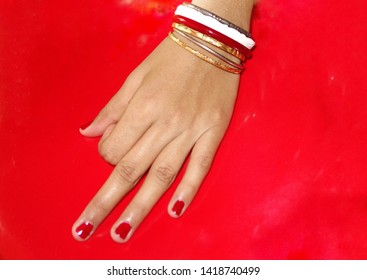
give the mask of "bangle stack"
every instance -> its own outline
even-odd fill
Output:
[[[203,60],[225,71],[236,74],[240,74],[243,70],[243,64],[245,60],[251,57],[251,49],[256,45],[249,32],[220,17],[219,16],[193,4],[188,3],[184,3],[178,6],[175,12],[172,25],[173,31],[169,33],[169,37],[177,44]],[[176,33],[192,44],[207,52],[210,56],[204,54],[198,50],[192,48],[187,44],[175,36]],[[238,61],[234,61],[218,52],[219,50],[225,52]]]

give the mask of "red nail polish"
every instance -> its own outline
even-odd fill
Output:
[[[90,234],[93,229],[93,225],[89,222],[84,222],[76,228],[76,232],[78,236],[82,239],[86,239]]]
[[[181,216],[180,215],[185,205],[183,201],[179,200],[177,200],[172,209],[172,210],[177,216]]]
[[[131,226],[128,222],[125,222],[121,223],[115,230],[115,232],[121,239],[125,240],[130,231],[132,227]]]
[[[94,121],[91,121],[85,124],[80,127],[81,130],[84,130],[90,126],[90,124]]]

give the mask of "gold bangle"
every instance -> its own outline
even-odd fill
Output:
[[[206,51],[215,57],[220,59],[221,60],[226,64],[235,68],[239,70],[243,69],[243,68],[242,64],[239,64],[224,56],[214,50],[201,42],[196,38],[195,37],[180,31],[181,30],[174,29],[174,34],[175,32],[188,40],[192,43],[204,50]]]
[[[206,42],[228,53],[241,60],[241,62],[244,62],[246,58],[245,55],[238,51],[239,50],[234,49],[227,45],[215,39],[200,32],[178,23],[174,23],[173,22],[172,27],[181,31],[189,34]]]
[[[235,74],[241,74],[242,70],[240,70],[226,66],[227,65],[223,64],[217,60],[211,58],[203,54],[198,51],[193,49],[189,46],[180,40],[172,34],[172,32],[171,31],[168,35],[174,42],[188,51],[206,62],[207,62],[225,71]]]

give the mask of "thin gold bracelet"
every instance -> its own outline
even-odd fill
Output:
[[[193,49],[189,46],[180,40],[171,33],[173,32],[169,32],[169,37],[177,44],[188,51],[206,62],[207,62],[225,71],[235,74],[241,74],[242,70],[240,70],[226,66],[227,65],[223,64],[217,60],[211,58],[203,54],[198,51]]]
[[[172,26],[174,28],[191,35],[204,41],[228,53],[241,60],[243,63],[246,59],[245,55],[235,49],[234,49],[227,45],[211,37],[193,29],[181,24],[177,23],[173,23]]]
[[[224,62],[225,63],[239,70],[240,70],[243,68],[242,64],[237,63],[219,53],[214,50],[206,45],[202,43],[196,38],[195,37],[180,31],[181,30],[174,29],[174,33],[175,32],[197,46],[206,51],[217,58],[218,58]]]

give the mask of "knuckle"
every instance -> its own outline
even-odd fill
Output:
[[[209,118],[210,122],[213,126],[221,126],[221,124],[227,123],[230,119],[230,117],[226,111],[224,110],[215,110],[211,112],[206,116]]]
[[[193,182],[187,181],[185,183],[185,191],[188,196],[193,197],[197,192],[200,186],[199,184]]]
[[[184,131],[184,130],[189,128],[192,124],[191,119],[191,117],[184,116],[180,111],[175,112],[171,112],[166,110],[165,116],[159,116],[159,120],[158,118],[160,129],[163,131],[175,133]]]
[[[175,122],[171,119],[167,118],[168,119],[164,119],[160,120],[159,124],[161,129],[164,131],[170,131],[176,127],[177,127]]]
[[[163,183],[167,185],[169,185],[174,179],[176,175],[176,171],[175,170],[172,166],[168,165],[163,165],[165,166],[160,166],[158,167],[154,170],[156,178]]]
[[[107,204],[102,200],[98,200],[94,202],[93,205],[94,210],[96,211],[100,214],[106,215],[105,214],[109,213],[110,210]]]
[[[154,101],[150,96],[146,96],[145,99],[146,103],[145,101],[144,105],[139,108],[139,114],[142,119],[147,119],[145,118],[149,117],[154,114],[157,110],[155,99]]]
[[[136,201],[131,203],[132,207],[133,208],[135,213],[139,216],[143,216],[143,217],[147,215],[151,209],[151,205],[150,207],[146,202],[140,201]]]
[[[214,117],[218,120],[224,120],[222,119],[227,118],[229,117],[228,114],[227,110],[223,109],[219,109],[214,113]]]
[[[107,162],[111,164],[116,165],[118,161],[118,158],[116,153],[113,148],[109,145],[107,143],[103,142],[98,145],[98,148],[100,156]]]
[[[116,173],[120,181],[129,183],[130,184],[134,185],[140,178],[140,174],[134,163],[123,161],[125,162],[122,162],[115,167]]]
[[[197,156],[196,159],[198,165],[204,172],[208,172],[209,171],[212,164],[213,158],[214,158],[214,154],[212,153],[205,153],[207,154],[202,154]]]
[[[151,102],[144,100],[145,104],[137,106],[129,111],[127,115],[126,114],[127,121],[131,127],[138,129],[147,124],[147,122],[151,122],[152,117],[153,119],[157,111],[153,106],[152,102]],[[146,103],[150,103],[151,104],[146,104]]]

